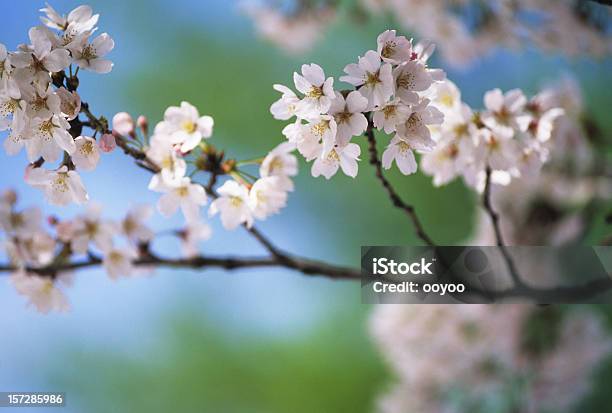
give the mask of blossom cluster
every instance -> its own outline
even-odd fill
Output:
[[[555,120],[565,112],[558,106],[559,102],[546,93],[536,95],[529,99],[518,88],[503,93],[499,88],[486,92],[484,96],[484,110],[477,112],[461,101],[460,90],[448,79],[435,85],[431,94],[432,104],[445,114],[445,122],[433,131],[432,135],[436,143],[432,151],[423,155],[421,165],[424,172],[433,176],[434,185],[439,186],[447,183],[460,175],[468,185],[482,191],[487,169],[491,170],[493,182],[499,184],[508,184],[513,177],[534,176],[539,172],[543,164],[548,161],[551,146],[556,144],[552,139]]]
[[[426,152],[432,149],[435,144],[431,137],[430,126],[443,124],[443,115],[428,97],[435,84],[445,79],[443,70],[428,68],[427,61],[436,46],[428,42],[413,44],[412,40],[396,34],[395,30],[388,30],[377,36],[377,50],[369,50],[354,63],[348,64],[344,69],[345,75],[339,79],[355,89],[334,90],[334,78],[325,76],[323,69],[315,64],[303,65],[300,73],[294,73],[294,84],[299,94],[282,84],[273,87],[283,95],[270,108],[272,115],[279,120],[296,119],[284,128],[282,133],[307,161],[313,161],[311,172],[314,177],[323,176],[329,180],[340,168],[347,176],[354,177],[358,174],[358,162],[361,151],[360,146],[352,141],[354,137],[362,135],[371,125],[385,133],[394,135],[383,155],[383,167],[390,168],[394,160],[404,175],[414,173],[417,168],[413,150]]]
[[[200,211],[208,202],[209,195],[214,197],[208,210],[210,217],[219,213],[224,227],[231,230],[242,224],[251,227],[255,219],[262,220],[278,212],[286,205],[288,193],[293,190],[292,177],[298,174],[297,158],[292,154],[295,148],[290,144],[279,145],[262,158],[241,163],[231,160],[222,163],[221,170],[209,172],[231,176],[216,191],[212,188],[206,188],[200,183],[193,181],[192,176],[200,170],[208,170],[210,159],[217,156],[216,149],[206,141],[212,136],[214,120],[209,116],[200,116],[199,111],[188,102],[181,102],[180,106],[171,106],[165,111],[164,119],[155,126],[153,134],[149,139],[144,129],[142,142],[137,138],[133,120],[128,113],[118,113],[113,119],[113,134],[141,147],[148,161],[158,169],[150,180],[149,189],[162,194],[157,203],[158,210],[164,217],[170,217],[180,209],[190,229],[202,238],[210,237],[211,230],[203,220]],[[240,166],[259,163],[259,177],[257,178],[243,170]],[[188,171],[188,162],[197,165],[193,171]]]
[[[440,45],[441,56],[448,63],[455,66],[464,66],[472,63],[502,46],[515,50],[527,44],[533,44],[545,50],[561,52],[569,56],[589,55],[608,56],[612,50],[609,34],[609,11],[594,2],[581,2],[579,7],[571,0],[550,1],[546,0],[500,0],[487,2],[468,0],[455,1],[439,0],[362,0],[349,15],[361,17],[354,19],[358,25],[367,17],[366,11],[374,15],[387,14],[394,17],[395,21],[406,30],[433,41]],[[321,0],[312,5],[310,1],[300,0],[288,2],[254,1],[244,0],[246,12],[252,19],[259,34],[284,50],[294,53],[300,53],[311,48],[321,37],[321,33],[336,21],[335,16],[346,15],[339,10],[339,1]]]
[[[0,131],[8,130],[8,138],[3,142],[7,154],[15,155],[25,148],[29,161],[35,164],[26,171],[26,181],[31,185],[44,191],[49,203],[63,205],[73,202],[81,204],[87,201],[88,195],[77,171],[89,171],[95,169],[100,156],[100,150],[94,137],[84,135],[74,136],[70,132],[81,111],[81,99],[76,90],[78,83],[77,72],[82,69],[98,73],[109,73],[113,64],[104,57],[115,47],[112,38],[105,32],[94,37],[98,17],[89,6],[78,6],[66,16],[61,15],[48,5],[40,10],[45,14],[41,19],[44,24],[29,29],[29,43],[19,45],[16,51],[8,52],[5,46],[0,43]],[[53,169],[43,169],[41,164],[52,164],[59,160],[62,164]]]
[[[500,226],[507,244],[512,245],[562,245],[580,242],[592,219],[589,211],[592,205],[599,203],[606,204],[612,197],[612,176],[608,173],[610,166],[596,146],[597,138],[585,122],[589,115],[585,112],[580,87],[574,79],[567,75],[539,91],[538,96],[563,110],[564,114],[557,118],[547,145],[549,159],[538,174],[512,180],[509,185],[492,187],[491,201],[496,210],[503,217]],[[474,245],[489,245],[495,240],[488,217],[482,214],[478,222],[476,236],[472,241]],[[540,266],[540,270],[534,272],[538,279],[555,279],[555,265]]]
[[[17,291],[28,298],[29,302],[42,312],[57,311],[66,311],[70,306],[63,290],[70,285],[72,277],[70,272],[39,274],[35,270],[71,262],[72,257],[102,255],[102,263],[109,276],[114,279],[120,276],[128,276],[134,273],[133,262],[139,257],[139,246],[145,245],[153,239],[154,233],[145,223],[151,215],[152,209],[145,205],[136,206],[126,214],[124,218],[118,221],[102,218],[100,205],[91,203],[86,211],[72,219],[61,220],[53,216],[44,221],[42,211],[38,208],[32,207],[21,210],[17,208],[17,194],[12,191],[5,191],[0,198],[0,233],[3,237],[4,247],[14,269],[11,279]],[[182,237],[184,243],[189,244],[187,237]]]
[[[374,13],[391,12],[396,18],[399,24],[440,44],[442,57],[451,64],[458,66],[466,65],[502,46],[515,50],[526,44],[531,43],[545,50],[559,51],[570,56],[585,54],[604,56],[610,53],[612,49],[606,27],[601,27],[597,15],[609,13],[603,7],[592,4],[584,4],[582,8],[577,8],[572,0],[549,1],[545,0],[526,0],[514,1],[504,0],[489,2],[462,1],[452,6],[446,0],[436,0],[424,2],[416,0],[363,0],[364,5]]]
[[[371,331],[381,351],[397,375],[397,383],[379,402],[379,411],[385,413],[413,411],[460,412],[505,411],[509,409],[524,412],[567,411],[589,391],[592,371],[612,351],[612,342],[601,319],[591,312],[573,312],[565,314],[555,307],[537,308],[527,305],[383,305],[376,309],[371,320]]]

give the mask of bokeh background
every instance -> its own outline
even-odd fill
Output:
[[[388,386],[389,374],[367,334],[368,306],[360,304],[359,284],[301,276],[282,270],[265,269],[227,273],[210,269],[204,273],[160,270],[151,276],[112,281],[100,270],[82,271],[68,293],[73,309],[69,314],[42,316],[26,306],[7,281],[0,282],[0,391],[66,391],[69,412],[288,412],[372,412],[376,397]],[[160,119],[166,107],[187,100],[215,119],[213,142],[236,158],[257,158],[282,140],[282,123],[272,119],[268,109],[277,96],[272,83],[291,84],[292,73],[303,63],[318,62],[328,75],[339,76],[344,66],[366,50],[374,47],[377,33],[395,26],[392,20],[379,16],[356,24],[349,15],[339,17],[312,51],[300,56],[288,56],[256,36],[250,19],[240,12],[237,1],[195,0],[109,2],[100,0],[88,2],[101,17],[98,27],[115,38],[114,69],[108,76],[82,73],[80,93],[96,112],[110,117],[118,111],[147,115],[153,125]],[[287,209],[259,226],[279,244],[289,251],[342,264],[357,265],[360,245],[408,244],[417,242],[406,218],[389,203],[370,166],[362,160],[356,181],[339,174],[329,182],[313,179],[304,165]],[[584,91],[587,108],[607,134],[612,131],[611,60],[573,59],[529,49],[519,52],[499,50],[464,69],[455,69],[434,58],[431,66],[442,67],[462,91],[464,101],[478,108],[487,89],[520,87],[530,94],[567,73],[576,77]],[[474,231],[476,197],[459,182],[434,190],[428,177],[419,174],[406,178],[391,170],[390,177],[402,194],[414,204],[433,238],[446,245],[468,239]],[[156,202],[158,195],[147,190],[149,176],[117,151],[104,157],[96,172],[82,174],[92,200],[103,202],[107,216],[120,218],[131,204]],[[27,39],[27,29],[37,23],[41,1],[3,3],[0,39],[11,50]],[[43,203],[42,193],[24,184],[21,178],[27,161],[23,153],[15,157],[1,156],[0,188],[18,189],[21,207]],[[259,246],[241,231],[227,233],[214,221],[214,237],[201,245],[206,253],[260,253]],[[610,402],[603,385],[612,369],[605,366],[595,389],[582,408]],[[177,227],[181,220],[163,220],[157,215],[151,223],[158,229]],[[56,0],[51,5],[66,13],[81,2]],[[155,247],[169,255],[178,252],[178,245],[166,240]],[[45,207],[49,214],[68,217],[78,209]],[[589,240],[599,239],[605,230],[602,225],[594,229]]]

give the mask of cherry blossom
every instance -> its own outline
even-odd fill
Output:
[[[209,215],[214,216],[219,212],[224,229],[233,230],[243,223],[249,227],[253,225],[253,214],[249,206],[249,191],[245,186],[233,180],[228,180],[218,189],[219,197],[212,202],[209,209]]]
[[[349,143],[343,146],[337,144],[329,149],[323,149],[320,154],[314,162],[311,171],[313,177],[317,177],[321,175],[328,179],[335,175],[339,168],[349,177],[355,178],[358,171],[358,162],[361,151],[360,146],[354,143]]]
[[[65,312],[69,310],[70,306],[67,298],[63,292],[58,288],[50,277],[44,277],[33,274],[28,274],[24,271],[19,271],[11,275],[11,281],[18,293],[27,297],[30,305],[33,305],[40,312],[46,314],[52,311]]]
[[[361,95],[357,90],[349,93],[346,98],[340,93],[336,91],[336,97],[332,102],[331,106],[328,112],[334,119],[337,125],[336,142],[341,145],[347,144],[353,136],[360,135],[364,133],[369,123],[363,113],[366,109],[368,105],[368,100]]]
[[[417,165],[413,150],[409,143],[404,139],[396,135],[391,141],[383,153],[382,158],[382,164],[385,169],[390,169],[394,161],[395,161],[399,169],[405,176],[414,173],[417,169]]]
[[[415,105],[419,103],[419,94],[416,92],[421,92],[425,91],[431,86],[434,81],[424,65],[416,61],[408,61],[396,67],[393,71],[393,77],[395,84],[395,95],[407,104],[413,104]]]
[[[203,138],[209,138],[212,134],[213,125],[214,123],[212,117],[208,116],[200,116],[198,110],[188,102],[182,101],[179,107],[169,107],[164,114],[164,121],[160,122],[155,128],[155,135],[159,141],[167,140],[171,144],[176,145],[181,152],[186,153],[198,146]]]
[[[167,217],[174,215],[177,211],[180,208],[187,220],[196,219],[199,217],[199,208],[207,203],[207,196],[204,189],[201,185],[193,184],[188,177],[184,177],[172,184],[168,184],[158,177],[160,175],[155,175],[150,182],[149,189],[163,193],[157,204],[158,211],[163,215]]]
[[[398,64],[410,60],[412,53],[412,42],[405,37],[396,35],[396,30],[387,30],[380,34],[377,39],[377,51],[383,61],[394,64]]]
[[[396,131],[397,125],[406,122],[413,110],[407,105],[402,103],[399,99],[396,98],[391,100],[382,106],[376,108],[373,112],[373,125],[380,130],[384,130],[384,132],[388,134]]]
[[[137,254],[131,247],[122,247],[112,246],[112,247],[104,251],[103,262],[102,264],[108,275],[112,279],[117,279],[122,276],[126,277],[132,275],[134,271],[133,261],[137,258]]]
[[[267,176],[259,179],[254,183],[249,192],[249,207],[254,217],[261,220],[264,219],[270,215],[278,213],[281,209],[285,207],[287,200],[287,193],[282,182],[281,177],[275,176]]]
[[[369,108],[384,105],[394,93],[392,66],[387,63],[383,63],[377,52],[369,50],[364,56],[359,58],[357,64],[353,63],[346,66],[344,71],[347,75],[340,77],[341,81],[349,83],[355,86],[360,86],[359,90],[363,96],[367,98],[369,103]]]
[[[69,46],[75,63],[81,68],[102,74],[108,73],[112,70],[113,64],[110,60],[104,58],[114,47],[114,41],[107,33],[103,33],[95,38],[92,43],[88,43],[88,38],[84,36],[80,37],[78,41]]]
[[[122,234],[129,240],[136,244],[140,243],[147,242],[153,239],[154,235],[153,231],[143,222],[146,221],[152,216],[153,210],[150,205],[143,204],[131,208],[123,219],[119,224],[119,228]]]
[[[72,156],[72,160],[76,167],[83,170],[90,171],[95,169],[100,159],[100,154],[98,146],[96,142],[93,138],[85,136],[79,136],[74,140],[76,147],[76,149]]]
[[[197,255],[199,251],[198,244],[202,241],[208,240],[212,235],[212,230],[208,224],[202,220],[195,220],[190,222],[189,221],[186,228],[180,232],[181,245],[181,249],[185,257],[192,257]]]
[[[80,177],[76,171],[70,170],[65,165],[54,171],[48,171],[41,168],[30,168],[26,175],[26,182],[31,185],[42,190],[48,202],[55,205],[66,205],[73,202],[79,204],[83,204],[88,200],[88,196]]]
[[[333,77],[326,78],[323,69],[318,65],[313,63],[309,65],[303,65],[301,69],[301,75],[296,72],[293,77],[296,89],[304,95],[303,99],[298,103],[298,111],[306,117],[310,114],[316,113],[319,114],[327,112],[331,104],[332,99],[335,97],[333,87]]]

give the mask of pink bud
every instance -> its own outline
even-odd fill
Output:
[[[137,125],[141,130],[144,136],[147,136],[148,134],[148,120],[146,116],[142,115],[140,115],[137,119]]]
[[[134,131],[134,122],[132,118],[128,113],[124,112],[116,113],[113,118],[112,123],[113,130],[120,134],[124,136],[132,134]]]
[[[115,137],[111,134],[105,134],[100,138],[99,145],[100,148],[103,152],[108,153],[112,151],[116,148],[116,142]]]

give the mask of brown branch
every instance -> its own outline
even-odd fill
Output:
[[[427,246],[436,246],[433,240],[426,233],[421,222],[416,213],[414,206],[410,205],[403,201],[396,191],[384,175],[381,162],[378,157],[378,155],[372,122],[370,121],[366,131],[366,135],[369,144],[370,162],[376,169],[376,176],[386,191],[391,201],[395,207],[404,211],[411,221],[417,235]]]
[[[269,253],[271,258],[253,260],[236,258],[214,259],[207,257],[198,257],[188,260],[161,260],[154,257],[141,260],[135,263],[146,263],[140,265],[152,265],[197,268],[201,268],[213,266],[229,269],[258,266],[278,266],[292,269],[302,273],[311,275],[318,274],[339,279],[360,279],[360,269],[337,266],[310,259],[294,256],[278,248],[263,234],[255,227],[244,227]],[[154,162],[149,159],[143,151],[128,145],[124,137],[116,137],[117,145],[122,148],[125,154],[133,158],[137,165],[152,173],[157,173],[161,170]],[[102,133],[111,133],[107,125],[91,112],[87,103],[82,103],[81,111],[86,115],[90,123],[94,128]],[[216,167],[210,174],[210,179],[207,185],[202,185],[208,194],[214,198],[218,197],[214,189],[219,172]],[[213,152],[212,157],[217,156]]]
[[[335,279],[358,280],[361,275],[360,270],[346,267],[332,265],[318,261],[285,255],[283,260],[276,257],[222,257],[200,256],[178,259],[165,259],[151,254],[133,262],[135,266],[145,267],[150,266],[172,268],[196,269],[219,268],[230,270],[246,268],[279,267],[291,269],[306,275],[320,275]],[[54,277],[61,272],[93,267],[101,265],[103,261],[99,258],[94,256],[89,256],[88,260],[75,262],[57,263],[38,268],[27,268],[26,272],[36,274],[41,276]],[[0,272],[13,272],[18,268],[8,265],[1,265]]]
[[[500,250],[509,272],[510,276],[517,287],[524,287],[525,285],[516,267],[515,263],[508,250],[504,241],[499,221],[499,214],[494,209],[491,202],[491,168],[487,166],[486,171],[485,186],[482,198],[483,206],[489,216],[490,216],[495,235],[496,243]]]

